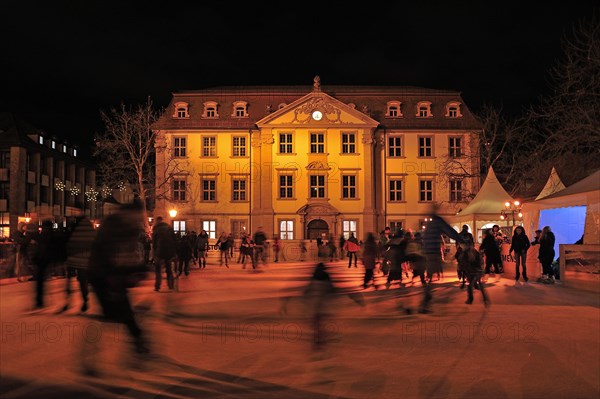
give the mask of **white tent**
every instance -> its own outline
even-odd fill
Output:
[[[564,184],[558,175],[555,168],[553,167],[549,177],[544,187],[536,198],[536,200],[539,200],[553,194],[566,188]]]
[[[526,229],[533,230],[542,228],[548,224],[556,235],[556,248],[558,257],[558,244],[572,244],[584,236],[584,244],[599,244],[600,216],[600,170],[591,175],[559,191],[532,202],[523,205],[524,218]]]
[[[501,225],[509,223],[508,219],[503,221],[500,217],[501,211],[505,209],[505,202],[513,202],[513,199],[506,191],[498,180],[492,167],[491,166],[485,180],[481,188],[475,197],[464,210],[460,211],[455,217],[449,218],[457,225],[468,224],[472,231],[478,231],[487,224],[493,223]]]

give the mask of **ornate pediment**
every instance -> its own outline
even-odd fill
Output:
[[[306,167],[307,170],[330,170],[331,168],[328,164],[328,163],[320,161],[311,161]]]
[[[301,215],[327,215],[331,216],[338,215],[340,212],[334,207],[326,203],[321,204],[307,204],[300,208],[297,213]]]

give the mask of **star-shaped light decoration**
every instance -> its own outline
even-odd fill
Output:
[[[121,181],[117,186],[118,190],[122,192],[126,190],[126,188],[125,183]]]
[[[91,187],[87,189],[85,193],[87,201],[89,202],[93,202],[97,201],[97,200],[99,193],[100,192],[96,191],[93,187]]]
[[[107,198],[108,197],[112,195],[112,189],[107,186],[104,186],[102,189],[102,193],[103,197]]]
[[[64,182],[63,182],[59,180],[55,182],[55,189],[59,191],[64,191],[66,187]]]
[[[81,191],[77,186],[73,185],[70,189],[70,191],[71,195],[75,196],[79,195]]]

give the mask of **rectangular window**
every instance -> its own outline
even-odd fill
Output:
[[[356,199],[356,189],[357,191],[356,182],[356,175],[342,175],[342,199]]]
[[[433,201],[433,181],[428,179],[421,179],[423,180],[419,180],[419,200],[422,202],[428,202]]]
[[[343,220],[342,225],[343,235],[345,239],[349,238],[351,233],[353,233],[354,237],[357,237],[357,221],[355,220]]]
[[[342,136],[342,153],[345,154],[354,154],[356,151],[356,134],[354,133],[343,133]]]
[[[397,117],[398,115],[398,108],[395,106],[390,106],[388,110],[388,116],[393,117]]]
[[[215,118],[216,116],[216,109],[211,107],[206,109],[206,117],[209,118]]]
[[[204,220],[202,223],[202,229],[206,231],[210,239],[216,239],[216,221],[212,220]]]
[[[310,178],[310,198],[325,198],[325,175],[311,175]]]
[[[391,202],[395,202],[402,201],[403,199],[403,180],[399,179],[390,179],[389,182],[389,201]]]
[[[448,111],[448,115],[450,118],[454,118],[458,117],[458,113],[457,108],[453,107],[450,107]]]
[[[419,137],[419,157],[431,157],[432,155],[432,137]]]
[[[173,220],[173,231],[182,235],[182,236],[185,235],[186,231],[186,221]]]
[[[186,138],[184,137],[174,137],[173,140],[173,156],[176,157],[186,157]]]
[[[236,107],[235,112],[235,116],[238,117],[245,117],[246,115],[245,108],[243,107]]]
[[[185,118],[186,116],[186,112],[185,108],[178,108],[177,111],[177,117],[180,118]]]
[[[4,199],[7,200],[9,199],[9,195],[10,183],[7,181],[3,181],[1,182],[0,183],[0,199]]]
[[[389,225],[390,229],[392,235],[395,235],[398,230],[398,229],[402,229],[403,225],[403,222],[401,221],[389,221]]]
[[[402,136],[392,136],[388,138],[388,156],[391,157],[401,157],[402,155]]]
[[[43,203],[49,203],[49,194],[50,192],[49,187],[45,186],[40,186],[40,201]]]
[[[205,201],[216,201],[216,179],[202,179],[202,200]]]
[[[313,153],[324,153],[324,134],[322,133],[311,133],[310,136],[310,152]]]
[[[281,220],[280,223],[280,239],[285,240],[293,240],[294,238],[294,221],[292,220]]]
[[[62,151],[63,153],[67,153],[67,146],[65,145],[62,146]]]
[[[427,117],[428,115],[428,108],[423,106],[421,107],[419,107],[419,117]]]
[[[216,148],[216,136],[206,136],[202,138],[202,156],[207,157],[214,157],[217,155]]]
[[[279,198],[284,199],[290,199],[294,198],[293,185],[293,175],[279,175]]]
[[[174,179],[173,182],[173,196],[172,194],[173,201],[185,201],[186,199],[186,181],[183,179]]]
[[[450,201],[453,202],[458,202],[463,201],[463,187],[462,183],[463,183],[461,179],[452,179],[454,180],[450,180]]]
[[[450,137],[449,140],[449,156],[452,158],[458,158],[462,156],[462,141],[460,137]]]
[[[43,145],[44,143],[44,137],[40,135],[39,137],[38,135],[38,143]]]
[[[246,201],[247,196],[246,193],[247,181],[244,179],[233,179],[232,182],[232,200],[235,201]]]
[[[57,141],[53,140],[51,142],[51,147],[52,149],[56,149],[56,142]]]
[[[231,154],[235,157],[245,157],[246,155],[246,137],[233,137],[233,154]]]
[[[279,136],[279,152],[283,154],[284,153],[289,154],[293,153],[293,137],[291,133],[280,133]]]
[[[243,235],[247,233],[247,220],[232,220],[231,223],[231,232],[233,236],[234,239],[238,239],[242,237],[242,235]]]

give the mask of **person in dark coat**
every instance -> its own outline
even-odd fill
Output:
[[[390,267],[387,276],[386,289],[391,286],[392,281],[397,281],[400,287],[402,282],[402,263],[406,262],[405,253],[406,246],[408,242],[404,237],[405,235],[402,229],[398,229],[393,237],[387,242],[385,246],[387,249],[384,259],[389,259]]]
[[[466,272],[464,267],[464,263],[461,263],[461,253],[464,247],[457,243],[456,246],[455,258],[457,262],[457,273],[458,277],[461,282],[460,289],[464,288],[467,280]],[[463,225],[460,233],[459,234],[463,239],[467,243],[473,244],[474,240],[473,235],[468,231],[469,227],[468,225]]]
[[[42,223],[42,231],[32,237],[35,244],[35,249],[33,257],[33,262],[35,266],[36,294],[35,301],[35,309],[41,309],[44,307],[44,286],[47,276],[49,265],[54,262],[56,255],[54,251],[54,247],[56,243],[53,228],[53,223],[47,220]]]
[[[170,290],[174,289],[174,280],[172,262],[176,255],[176,246],[174,234],[170,226],[164,222],[162,217],[156,217],[156,224],[153,228],[152,237],[152,241],[155,263],[155,291],[160,291],[162,280],[162,268],[165,268],[167,279],[167,283]]]
[[[208,234],[205,230],[201,230],[197,238],[196,244],[198,251],[198,262],[199,268],[206,268],[206,261],[209,242],[209,238]]]
[[[472,242],[468,242],[460,245],[464,247],[460,254],[459,261],[463,266],[467,277],[468,283],[467,290],[468,296],[466,304],[472,304],[473,300],[473,292],[475,287],[478,287],[482,295],[485,306],[489,306],[489,299],[485,290],[484,284],[481,280],[482,274],[482,258],[480,253],[474,247]]]
[[[189,235],[184,235],[179,237],[177,241],[177,277],[181,276],[184,272],[187,277],[190,273],[190,262],[192,258],[193,254],[193,249],[191,240]]]
[[[374,273],[375,265],[378,253],[378,249],[375,237],[372,233],[368,233],[364,243],[362,254],[362,262],[365,268],[365,272],[363,284],[363,288],[367,288],[368,284],[371,283],[375,286],[374,277]]]
[[[540,241],[540,245],[538,258],[542,266],[543,273],[542,282],[551,284],[555,282],[554,270],[553,270],[552,266],[555,256],[555,252],[554,248],[555,242],[555,236],[551,230],[550,226],[545,226],[542,230]]]
[[[509,251],[510,255],[514,250],[514,255],[516,262],[516,273],[515,277],[516,281],[519,281],[520,275],[520,267],[522,267],[522,273],[524,281],[527,282],[528,281],[526,265],[527,253],[528,250],[531,245],[529,239],[525,233],[523,226],[517,226],[514,230],[513,236],[511,241],[511,245]]]
[[[495,273],[500,273],[501,256],[500,251],[497,244],[495,236],[492,230],[488,229],[486,232],[479,249],[485,256],[485,269],[484,273],[488,275],[491,271],[492,265]]]

